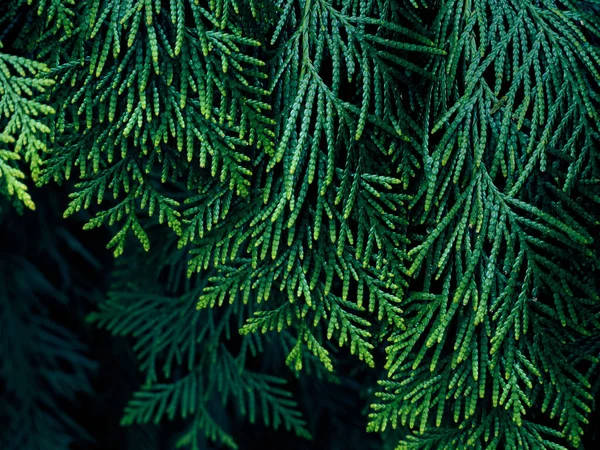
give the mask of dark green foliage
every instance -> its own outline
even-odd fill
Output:
[[[97,363],[91,360],[88,349],[79,335],[56,318],[67,315],[68,308],[81,311],[85,298],[80,289],[87,289],[86,296],[93,294],[85,284],[76,285],[73,280],[81,280],[82,276],[77,269],[69,266],[66,256],[68,250],[74,251],[84,263],[92,267],[97,264],[83,248],[81,244],[59,224],[60,218],[48,213],[48,205],[43,205],[38,216],[25,218],[0,216],[0,233],[4,236],[0,256],[0,422],[0,448],[8,450],[67,450],[75,442],[82,441],[89,445],[92,439],[74,416],[73,411],[82,393],[91,394],[92,388],[90,377],[96,369]]]
[[[33,208],[16,161],[22,153],[36,184],[65,183],[71,191],[64,217],[90,210],[85,229],[109,226],[113,236],[107,246],[119,258],[108,297],[88,319],[116,335],[130,336],[145,382],[124,410],[123,425],[185,421],[176,446],[202,449],[206,440],[237,449],[235,426],[246,421],[288,430],[307,439],[315,428],[287,382],[335,383],[348,361],[336,346],[355,354],[356,377],[362,380],[368,431],[380,433],[384,448],[429,449],[483,448],[580,449],[598,391],[600,344],[600,2],[557,0],[210,0],[41,0],[34,4],[16,1],[4,5],[5,23],[24,24],[9,53],[0,55],[0,143],[1,193]],[[288,365],[288,372],[269,369],[271,357]]]
[[[407,252],[411,260],[408,274],[414,276],[424,270],[422,293],[416,288],[404,305],[409,333],[395,332],[391,338],[387,367],[394,383],[382,382],[384,402],[374,405],[372,429],[381,429],[398,414],[427,434],[428,418],[436,413],[435,425],[443,425],[445,411],[453,411],[454,421],[480,428],[473,436],[464,433],[451,445],[472,445],[492,425],[499,433],[486,444],[486,448],[556,447],[556,437],[564,436],[576,449],[594,401],[588,376],[596,365],[597,351],[587,355],[592,359],[574,364],[573,348],[598,328],[598,252],[591,236],[598,233],[598,102],[600,61],[597,42],[598,16],[568,2],[542,2],[524,8],[520,2],[473,2],[463,9],[448,1],[434,23],[437,41],[452,57],[436,61],[428,116],[432,136],[425,139],[425,181],[410,215],[428,227],[428,234]],[[530,418],[539,411],[558,418],[558,433],[539,428]],[[406,445],[427,448],[426,438],[411,438]],[[446,334],[454,322],[457,334]],[[399,383],[411,374],[410,382]]]
[[[107,302],[102,305],[100,311],[89,316],[90,320],[118,335],[132,335],[135,339],[134,351],[138,354],[139,367],[145,374],[144,387],[136,393],[126,409],[121,423],[125,425],[135,423],[160,422],[174,417],[191,418],[189,426],[177,443],[177,447],[198,448],[198,439],[204,435],[231,448],[238,448],[232,437],[215,418],[226,413],[222,410],[231,402],[237,411],[251,422],[260,420],[276,429],[282,426],[302,437],[310,437],[294,401],[285,387],[285,380],[267,373],[254,372],[246,368],[246,360],[258,354],[268,342],[257,336],[247,336],[239,344],[239,350],[231,351],[226,344],[249,313],[248,307],[239,303],[223,311],[198,311],[193,307],[204,285],[198,276],[187,279],[181,251],[177,251],[175,241],[167,237],[164,244],[142,263],[143,259],[138,253],[122,258]],[[163,271],[167,271],[168,283],[158,282]],[[141,271],[145,276],[136,275]]]

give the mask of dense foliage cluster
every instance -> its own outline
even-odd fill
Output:
[[[379,436],[374,448],[419,449],[581,449],[600,384],[600,2],[594,0],[9,0],[0,6],[0,175],[1,215],[34,208],[29,179],[45,191],[58,184],[70,193],[64,216],[86,217],[85,230],[107,227],[112,234],[107,246],[117,258],[106,299],[100,302],[87,321],[131,340],[144,383],[125,408],[122,425],[184,421],[175,446],[199,450],[210,444],[247,449],[232,432],[244,421],[288,430],[303,440],[315,434],[310,405],[341,401],[325,395],[311,400],[309,385],[339,384],[350,375],[361,379],[367,430]],[[0,260],[0,307],[3,347],[10,351],[0,372],[10,391],[23,392],[10,384],[23,355],[41,351],[54,367],[53,357],[79,361],[78,370],[59,382],[87,390],[91,362],[78,344],[61,350],[69,335],[44,318],[44,307],[6,271],[35,270],[28,262]],[[18,326],[28,307],[36,309],[34,323],[53,349],[15,347]],[[47,296],[60,300],[64,296],[37,278]],[[46,398],[27,407],[61,409]],[[63,437],[56,443],[22,448],[68,448]],[[304,410],[294,392],[309,395]],[[290,379],[302,387],[287,389]],[[9,415],[27,414],[17,407]]]

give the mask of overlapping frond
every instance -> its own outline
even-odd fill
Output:
[[[375,403],[370,427],[382,430],[391,419],[393,427],[399,419],[422,432],[443,424],[444,410],[454,411],[454,421],[464,426],[481,407],[508,410],[512,422],[523,429],[524,416],[534,410],[550,411],[550,417],[559,417],[556,434],[577,448],[592,404],[590,385],[583,372],[570,362],[565,346],[598,328],[598,254],[591,231],[598,225],[598,96],[600,60],[598,17],[584,7],[570,2],[541,1],[536,3],[471,1],[467,2],[443,2],[433,27],[438,44],[448,52],[448,58],[435,60],[431,69],[437,77],[429,96],[429,135],[424,138],[426,180],[412,202],[416,234],[423,237],[407,253],[412,259],[408,272],[414,279],[415,291],[403,305],[408,332],[396,331],[389,340],[387,368],[392,379],[406,382],[382,381],[381,399]],[[535,443],[531,435],[506,436],[502,448],[559,448],[557,444]],[[461,431],[458,435],[465,448],[482,446],[482,439]],[[449,434],[439,447],[458,445]],[[429,406],[439,408],[436,421],[432,421]],[[428,448],[422,439],[415,448]],[[418,370],[407,380],[408,370]]]
[[[168,240],[150,254],[155,258],[161,258],[165,252],[170,259],[155,267],[152,259],[147,261],[143,276],[135,275],[140,270],[126,263],[118,270],[113,290],[108,300],[100,304],[100,311],[90,314],[89,319],[117,335],[132,336],[135,341],[133,348],[138,357],[140,370],[145,373],[145,384],[133,397],[126,408],[122,420],[123,425],[155,423],[176,418],[187,419],[188,428],[180,438],[178,446],[192,449],[198,448],[200,440],[205,437],[231,448],[238,448],[229,427],[217,419],[229,403],[233,402],[237,410],[253,423],[259,416],[266,425],[276,429],[282,426],[302,437],[310,437],[296,403],[284,387],[285,379],[252,371],[245,367],[246,360],[262,350],[265,343],[254,335],[244,337],[238,353],[232,353],[225,345],[253,308],[239,302],[221,310],[196,311],[194,307],[204,285],[198,276],[186,280],[185,252],[174,250],[176,240]],[[169,282],[161,287],[159,280],[167,270]],[[136,261],[139,253],[129,257]],[[221,400],[215,403],[215,392]]]
[[[181,233],[180,205],[182,188],[192,189],[204,179],[213,177],[241,197],[248,196],[252,170],[251,159],[256,153],[273,147],[272,119],[266,114],[271,107],[262,100],[268,94],[262,60],[256,50],[262,43],[246,32],[254,19],[238,6],[214,4],[206,8],[198,3],[182,0],[161,6],[160,2],[129,2],[103,1],[77,6],[78,25],[65,43],[51,75],[59,85],[54,95],[59,106],[53,134],[55,149],[45,168],[43,181],[70,179],[73,168],[77,166],[80,180],[66,214],[90,207],[90,202],[101,204],[109,190],[113,193],[112,206],[98,213],[88,226],[95,227],[105,223],[121,222],[123,235],[130,229],[147,246],[137,225],[143,212],[152,215],[155,205],[175,233]],[[173,184],[171,193],[157,192],[157,183]],[[119,254],[123,251],[119,242],[114,253]]]
[[[47,151],[47,134],[51,131],[43,119],[54,113],[54,109],[41,100],[41,95],[55,82],[43,77],[43,73],[49,71],[46,65],[33,60],[0,52],[0,192],[4,195],[15,198],[17,202],[31,209],[36,209],[23,178],[30,173],[34,182],[39,177],[43,154]],[[26,168],[17,163],[22,159],[28,164]]]

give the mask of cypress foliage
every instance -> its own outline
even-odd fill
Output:
[[[107,245],[117,259],[108,296],[87,319],[115,335],[130,336],[144,382],[125,409],[122,425],[185,421],[177,447],[200,449],[206,440],[231,448],[245,448],[233,431],[245,421],[288,430],[301,439],[311,439],[311,409],[302,409],[287,383],[339,383],[348,361],[337,347],[347,348],[364,385],[366,430],[380,435],[380,449],[581,449],[600,384],[600,3],[596,0],[48,0],[10,0],[0,6],[5,44],[0,58],[0,193],[20,209],[35,207],[26,186],[25,173],[41,189],[64,183],[71,192],[64,216],[89,214],[84,229],[109,227],[112,237]],[[284,362],[294,377],[274,375],[266,361]]]

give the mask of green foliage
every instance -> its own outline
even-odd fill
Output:
[[[15,150],[0,153],[5,191],[31,206],[13,159],[22,151],[40,185],[75,179],[65,217],[86,210],[94,212],[84,228],[111,227],[114,236],[107,246],[121,259],[108,300],[89,319],[117,335],[131,336],[146,383],[126,407],[123,425],[189,419],[179,445],[196,449],[205,438],[236,449],[232,433],[221,417],[230,404],[243,416],[308,437],[307,427],[279,376],[250,369],[249,361],[278,339],[286,353],[280,356],[294,373],[311,372],[325,379],[339,370],[338,345],[372,368],[383,365],[378,390],[371,396],[368,428],[399,449],[444,448],[579,448],[598,391],[600,226],[600,6],[596,0],[467,0],[212,0],[208,2],[185,0],[52,0],[8,9],[46,17],[26,20],[32,60],[0,55],[3,112],[8,121],[1,135]],[[56,111],[48,128],[34,118]],[[132,233],[146,253],[128,247]],[[43,102],[34,98],[52,85]]]
[[[144,386],[136,392],[126,408],[121,423],[125,425],[155,423],[176,418],[189,419],[187,428],[178,439],[176,447],[199,449],[202,438],[206,437],[229,448],[239,448],[231,435],[232,430],[218,420],[230,404],[251,423],[260,420],[266,425],[277,429],[281,426],[304,438],[311,438],[291,393],[285,389],[285,379],[265,373],[253,371],[247,368],[247,360],[257,356],[269,342],[252,335],[243,338],[236,353],[226,343],[250,312],[243,303],[237,303],[219,312],[211,310],[197,311],[194,306],[203,287],[202,278],[196,276],[186,279],[185,252],[176,250],[174,238],[166,238],[163,245],[151,252],[145,263],[138,252],[123,258],[115,274],[108,301],[100,304],[100,311],[91,314],[88,319],[116,335],[131,336],[136,340],[133,348],[138,357],[138,363],[145,376]],[[166,284],[160,281],[165,272],[168,279]]]
[[[0,52],[0,194],[14,198],[17,205],[21,204],[31,209],[36,209],[24,182],[25,174],[17,162],[24,157],[34,181],[38,180],[43,155],[47,150],[46,136],[51,129],[43,121],[44,117],[55,112],[53,108],[41,102],[39,98],[48,88],[54,84],[53,80],[42,77],[49,70],[45,64],[32,60]]]
[[[557,448],[559,436],[577,448],[593,404],[586,364],[573,364],[569,347],[598,328],[598,248],[591,238],[598,225],[598,97],[600,58],[598,43],[598,16],[570,2],[542,2],[523,9],[509,1],[501,8],[493,2],[474,1],[463,11],[450,1],[442,8],[433,25],[439,45],[446,43],[449,59],[436,61],[427,120],[431,125],[431,138],[426,137],[425,183],[411,212],[429,231],[408,253],[412,262],[407,274],[416,277],[422,270],[422,294],[417,290],[404,305],[408,333],[397,331],[391,336],[386,367],[394,383],[382,382],[381,402],[375,403],[371,429],[384,429],[389,420],[394,427],[398,417],[425,432],[431,425],[430,408],[437,406],[436,426],[442,425],[444,410],[454,410],[454,421],[465,427],[471,419],[481,432],[500,426],[492,418],[500,406],[512,419],[490,447],[517,448],[532,444],[539,448]],[[559,419],[557,429],[538,444],[537,434],[515,433],[513,423],[521,427],[525,415],[540,409]],[[474,446],[478,437],[468,437],[461,445]],[[414,371],[409,382],[399,383],[410,369]],[[457,333],[447,333],[452,325]]]

